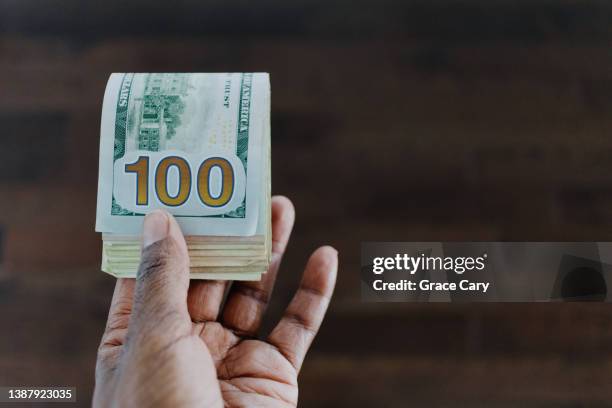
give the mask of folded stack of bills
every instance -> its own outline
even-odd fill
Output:
[[[111,75],[106,88],[102,111],[99,176],[96,231],[102,232],[102,270],[117,277],[135,277],[140,260],[142,223],[145,215],[155,209],[162,208],[174,215],[186,237],[190,258],[191,277],[197,279],[259,280],[269,266],[271,245],[270,181],[270,90],[268,73],[125,73]]]

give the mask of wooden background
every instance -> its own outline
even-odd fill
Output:
[[[79,406],[89,406],[96,349],[103,328],[114,281],[99,271],[101,238],[94,231],[101,99],[108,74],[125,71],[269,71],[272,82],[273,192],[291,197],[297,208],[297,222],[270,312],[273,323],[293,294],[308,254],[322,243],[338,247],[341,263],[336,294],[327,318],[300,375],[300,400],[303,407],[518,407],[612,407],[612,310],[608,305],[586,304],[431,305],[423,304],[361,304],[359,292],[359,243],[368,240],[595,240],[612,241],[612,2],[591,0],[525,1],[444,0],[428,1],[217,1],[175,0],[171,2],[136,1],[4,0],[0,2],[0,343],[0,385],[77,385]]]

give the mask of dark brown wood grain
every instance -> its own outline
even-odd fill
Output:
[[[268,330],[291,298],[308,255],[319,245],[332,244],[340,250],[338,287],[328,317],[301,374],[300,400],[305,407],[425,406],[432,407],[600,407],[612,405],[608,382],[612,369],[612,310],[606,305],[469,305],[363,304],[359,294],[359,254],[361,241],[527,240],[612,241],[612,5],[603,1],[564,1],[300,2],[265,1],[258,8],[244,3],[181,1],[148,7],[149,2],[100,2],[19,0],[0,4],[0,223],[3,233],[0,273],[0,385],[77,385],[79,406],[90,405],[95,356],[114,282],[99,271],[101,241],[94,231],[101,99],[108,74],[119,71],[269,71],[272,85],[273,192],[291,197],[297,209],[296,225],[271,306]]]

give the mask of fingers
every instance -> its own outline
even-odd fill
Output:
[[[122,346],[125,342],[126,335],[132,307],[134,287],[135,279],[117,279],[109,311],[109,314],[106,326],[98,351],[96,367],[96,384],[106,384],[117,365],[121,354],[117,352],[117,347]]]
[[[134,332],[149,332],[156,329],[163,331],[171,331],[182,327],[187,330],[190,324],[186,301],[189,280],[189,259],[186,244],[179,226],[174,218],[166,212],[161,210],[156,210],[145,217],[143,228],[143,248],[141,261],[136,280],[132,316],[129,331],[134,327]]]
[[[118,279],[115,288],[111,302],[107,323],[100,344],[98,351],[98,367],[101,369],[107,369],[115,366],[119,355],[114,352],[115,348],[124,344],[132,308],[133,295],[135,279]]]
[[[199,280],[195,281],[191,281],[187,301],[189,313],[192,321],[197,323],[211,321],[216,321],[218,316],[221,305],[224,297],[225,291],[229,281],[211,280]]]
[[[269,336],[268,341],[278,349],[291,362],[295,369],[299,372],[306,353],[320,326],[332,295],[336,280],[338,260],[337,251],[331,247],[321,247],[314,252],[308,262],[299,288],[279,323]]]
[[[121,279],[117,279],[109,311],[109,314],[105,330],[105,334],[103,338],[103,345],[109,342],[108,335],[128,328],[128,323],[132,308],[135,279]]]
[[[276,195],[272,200],[272,254],[270,267],[258,282],[235,282],[231,289],[223,313],[222,321],[224,325],[243,335],[254,336],[261,325],[263,314],[268,304],[274,285],[279,267],[293,227],[295,216],[294,207],[288,198]]]

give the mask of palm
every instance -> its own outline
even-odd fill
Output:
[[[298,390],[297,385],[297,374],[296,370],[287,359],[271,344],[258,340],[241,338],[217,322],[211,322],[202,324],[196,324],[195,331],[201,333],[200,337],[204,340],[210,351],[214,361],[225,406],[293,406],[297,405]]]
[[[265,402],[264,406],[296,406],[298,397],[297,374],[293,368],[271,374],[263,364],[252,361],[243,365],[242,370],[234,373],[232,377],[225,379],[219,379],[223,399],[228,406],[256,406],[256,404]],[[255,355],[260,354],[262,348],[267,344],[259,341],[248,341],[255,343],[255,348],[260,350],[245,350],[245,346],[235,351],[236,355],[247,360],[253,359]],[[280,360],[280,353],[276,352],[276,358]],[[223,370],[225,365],[221,365],[219,369]]]

